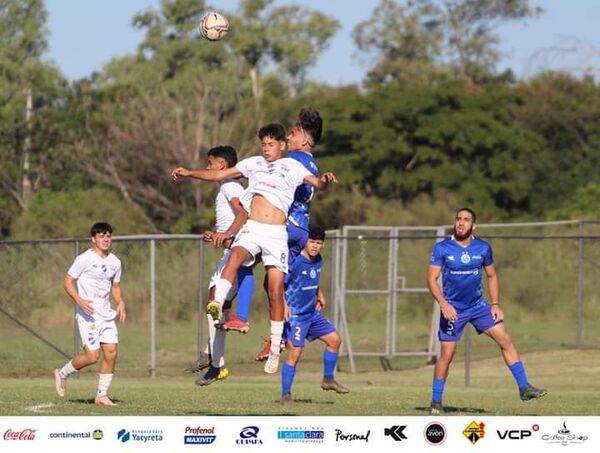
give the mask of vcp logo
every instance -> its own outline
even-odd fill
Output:
[[[522,440],[528,438],[532,436],[533,432],[537,432],[539,429],[539,425],[534,424],[531,429],[510,429],[501,431],[496,429],[497,436],[502,440]]]
[[[243,428],[240,432],[240,438],[236,440],[236,444],[242,445],[263,444],[262,440],[258,438],[259,428],[256,426],[248,426]]]

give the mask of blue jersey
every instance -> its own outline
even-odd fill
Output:
[[[308,231],[309,227],[309,208],[310,202],[314,194],[314,187],[308,184],[304,183],[296,188],[293,202],[288,212],[288,220],[295,225]],[[315,176],[319,176],[319,172],[316,161],[311,153],[300,151],[290,151],[287,157],[297,160],[309,171]]]
[[[465,309],[476,305],[484,300],[484,294],[482,280],[483,267],[493,264],[492,248],[488,243],[474,236],[469,246],[463,247],[452,238],[441,241],[434,246],[430,261],[431,265],[442,267],[442,281],[444,298],[457,309]]]
[[[301,254],[292,263],[289,273],[286,275],[285,286],[286,284],[285,294],[287,303],[291,311],[292,319],[297,320],[308,318],[316,311],[315,303],[321,274],[322,259],[319,254],[314,260],[310,260]]]

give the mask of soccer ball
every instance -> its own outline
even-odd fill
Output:
[[[211,11],[204,14],[200,20],[199,27],[200,32],[203,37],[211,41],[216,41],[225,37],[229,30],[229,24],[226,18],[218,12]]]

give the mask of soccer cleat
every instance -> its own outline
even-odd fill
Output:
[[[196,379],[195,384],[199,386],[205,386],[209,385],[218,380],[221,372],[221,369],[217,367],[214,367],[211,365],[205,374],[200,376]]]
[[[270,352],[266,362],[265,361],[264,369],[265,373],[270,374],[275,374],[278,370],[278,369],[280,354],[275,354],[271,352]]]
[[[62,379],[60,376],[59,371],[58,369],[54,369],[53,372],[55,383],[55,387],[57,395],[61,397],[64,397],[66,392],[66,379]]]
[[[217,379],[220,380],[224,380],[228,378],[230,374],[229,370],[225,367],[223,367],[221,368]]]
[[[211,301],[207,304],[206,309],[206,313],[211,316],[214,322],[220,321],[219,320],[221,316],[221,308],[220,304],[216,301]]]
[[[268,357],[270,353],[271,341],[270,339],[265,337],[261,337],[261,338],[264,343],[263,347],[260,352],[256,353],[255,360],[258,361],[262,361],[267,360]]]
[[[350,391],[348,388],[339,383],[334,379],[323,379],[321,386],[322,389],[326,391],[335,391],[336,393],[343,394],[349,393]]]
[[[195,373],[204,369],[211,365],[211,358],[210,354],[203,352],[202,351],[199,355],[197,360],[189,365],[185,370],[186,371]]]
[[[540,398],[544,396],[548,393],[545,389],[540,389],[535,387],[528,383],[527,387],[520,389],[519,394],[520,392],[520,398],[522,401],[526,401]]]
[[[215,327],[226,331],[232,330],[240,332],[245,334],[251,329],[248,323],[239,318],[235,314],[231,313],[229,314],[229,318],[226,322],[216,324]]]
[[[442,401],[431,401],[430,406],[430,414],[433,415],[441,415],[445,414],[445,411],[442,405]]]
[[[286,394],[282,395],[281,401],[280,401],[282,405],[293,403],[293,400],[291,394]]]
[[[97,406],[98,405],[113,407],[118,405],[112,401],[107,395],[103,395],[105,396],[100,396],[96,397],[94,402]]]

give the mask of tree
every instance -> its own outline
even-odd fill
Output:
[[[372,17],[357,25],[354,31],[354,39],[360,51],[376,53],[375,66],[369,75],[371,81],[375,83],[401,79],[428,80],[443,68],[451,70],[476,82],[485,81],[494,74],[499,57],[497,46],[499,39],[495,31],[502,23],[534,17],[541,12],[540,8],[531,6],[529,0],[408,0],[400,2],[396,0],[381,0]]]
[[[45,24],[47,13],[41,0],[0,0],[0,192],[4,195],[0,204],[0,223],[6,224],[18,211],[26,209],[34,193],[48,181],[47,153],[51,152],[56,143],[47,118],[52,116],[66,83],[57,70],[50,65],[41,62],[41,57],[47,46]],[[37,116],[43,111],[43,116]]]

